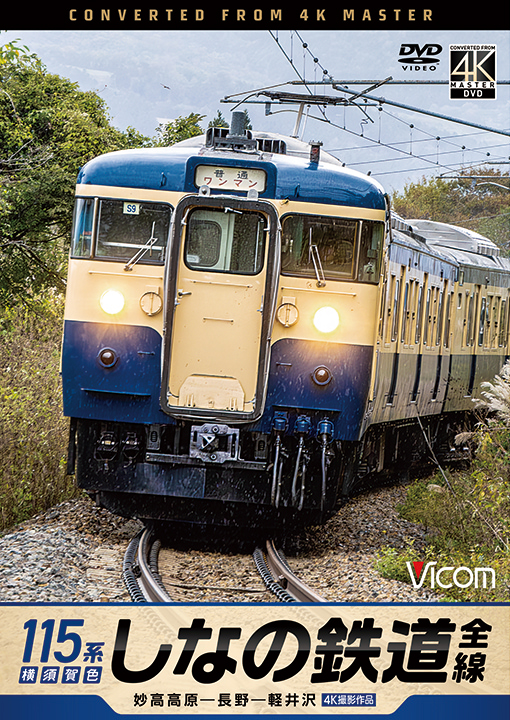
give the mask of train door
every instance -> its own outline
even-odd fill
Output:
[[[162,392],[162,406],[165,411],[177,417],[222,419],[233,422],[254,419],[262,413],[266,390],[270,339],[277,294],[280,257],[278,218],[271,204],[236,198],[201,197],[193,196],[182,199],[175,212],[168,273]]]

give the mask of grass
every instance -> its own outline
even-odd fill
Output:
[[[3,309],[0,316],[0,532],[79,493],[65,471],[67,446],[68,422],[62,415],[61,390],[59,372],[63,301],[62,297],[50,295],[39,299],[36,306]]]
[[[409,486],[405,502],[398,509],[403,518],[424,524],[428,530],[426,551],[418,551],[410,544],[402,550],[386,547],[379,553],[375,564],[378,571],[385,577],[411,582],[405,561],[437,561],[437,567],[492,567],[496,574],[496,587],[492,589],[475,588],[473,584],[466,588],[453,587],[443,591],[442,599],[447,601],[506,602],[510,601],[510,363],[507,363],[500,376],[484,386],[484,403],[490,413],[490,420],[481,424],[470,439],[475,448],[475,459],[469,471],[452,473],[443,471],[431,479],[417,481]],[[444,579],[451,583],[451,574]],[[466,583],[465,576],[459,582]]]

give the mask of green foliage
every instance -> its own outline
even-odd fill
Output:
[[[402,582],[409,583],[410,579],[409,573],[407,569],[406,562],[422,561],[427,562],[436,558],[431,547],[423,551],[418,551],[414,546],[413,541],[407,541],[404,550],[386,546],[378,554],[375,563],[375,568],[383,578],[392,579]]]
[[[221,112],[221,111],[218,110],[215,118],[209,122],[208,127],[219,127],[228,128],[229,124]]]
[[[62,324],[63,298],[48,293],[37,299],[38,314],[21,307],[6,309],[0,316],[0,456],[2,460],[0,467],[0,530],[9,527],[78,494],[72,482],[66,475],[65,460],[67,445],[68,421],[62,416],[61,393],[59,374],[59,349]]]
[[[508,173],[504,174],[490,166],[476,169],[476,174],[470,170],[463,171],[458,178],[449,180],[438,177],[427,179],[423,178],[420,183],[408,183],[402,193],[396,192],[391,200],[397,213],[407,219],[427,219],[462,226],[477,232],[491,239],[504,250],[510,251],[510,199]]]
[[[203,134],[205,132],[200,125],[205,116],[197,113],[191,113],[185,117],[180,116],[175,120],[165,124],[161,124],[156,130],[156,135],[153,141],[153,146],[170,146],[187,139],[193,137]],[[215,118],[209,122],[208,127],[222,127],[229,128],[229,124],[219,109]],[[252,126],[250,120],[247,110],[244,110],[244,130],[251,130]]]
[[[436,560],[435,568],[448,567],[458,568],[466,567],[472,570],[477,567],[490,567],[494,569],[496,577],[496,588],[475,587],[474,584],[466,588],[461,588],[454,584],[446,590],[442,589],[436,585],[432,589],[442,602],[508,602],[510,595],[510,558],[504,553],[494,554],[479,547],[475,547],[467,551],[461,551],[457,549],[442,550],[431,544],[423,551],[418,551],[410,542],[405,549],[399,550],[389,547],[383,548],[378,554],[374,566],[382,577],[410,584],[410,577],[406,562],[422,561],[425,563]],[[451,574],[443,578],[443,582],[451,582]],[[431,589],[430,584],[424,583],[424,588]]]
[[[94,156],[113,150],[149,144],[150,140],[130,128],[124,133],[112,127],[104,101],[95,93],[80,91],[77,84],[48,72],[36,56],[30,55],[27,48],[19,48],[15,41],[0,48],[0,303],[9,304],[28,296],[35,297],[44,286],[63,290],[77,172],[80,167]]]
[[[34,56],[31,56],[29,49],[26,45],[18,46],[19,38],[0,46],[0,65],[16,62],[24,62],[29,61]]]
[[[165,124],[161,124],[156,130],[157,135],[154,140],[154,146],[170,146],[176,143],[192,137],[200,135],[204,132],[199,123],[206,117],[197,113],[191,113],[186,117],[179,117],[175,120]]]

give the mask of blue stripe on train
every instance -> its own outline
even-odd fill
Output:
[[[173,421],[161,411],[159,402],[161,370],[161,336],[153,328],[128,325],[117,325],[67,320],[65,324],[62,357],[64,414],[71,417],[138,423],[168,423]],[[113,349],[119,358],[115,366],[109,369],[102,366],[98,358],[100,351],[105,348]]]
[[[64,412],[66,416],[109,421],[150,424],[174,422],[160,407],[161,351],[161,335],[151,328],[141,326],[117,325],[67,320],[65,324],[62,357]],[[269,382],[264,415],[252,428],[264,432],[271,432],[274,412],[281,409],[296,410],[295,414],[310,414],[317,418],[330,416],[335,425],[335,438],[346,440],[357,440],[369,389],[372,355],[372,347],[290,339],[282,339],[272,346]],[[320,365],[328,366],[333,378],[326,386],[319,386],[312,381],[311,374]],[[112,348],[119,358],[113,369],[104,368],[97,357],[103,348]]]
[[[272,348],[269,383],[266,401],[266,411],[260,423],[262,432],[270,432],[274,410],[296,408],[304,414],[313,414],[316,419],[329,415],[335,426],[335,438],[346,440],[357,440],[364,413],[370,382],[373,347],[367,346],[351,345],[293,339],[283,339],[276,342]],[[312,373],[319,366],[325,365],[330,370],[332,378],[328,385],[318,386],[312,379]]]

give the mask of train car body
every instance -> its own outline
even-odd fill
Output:
[[[491,256],[444,245],[426,237],[439,227],[392,227],[388,199],[378,182],[345,168],[338,160],[294,139],[218,128],[172,147],[121,151],[96,158],[83,167],[78,178],[62,352],[64,411],[71,419],[69,467],[76,470],[77,483],[101,504],[117,513],[153,521],[267,527],[324,521],[334,510],[339,498],[350,494],[363,479],[401,461],[402,434],[434,428],[464,419],[481,381],[492,378],[508,356],[509,265],[488,241]]]

